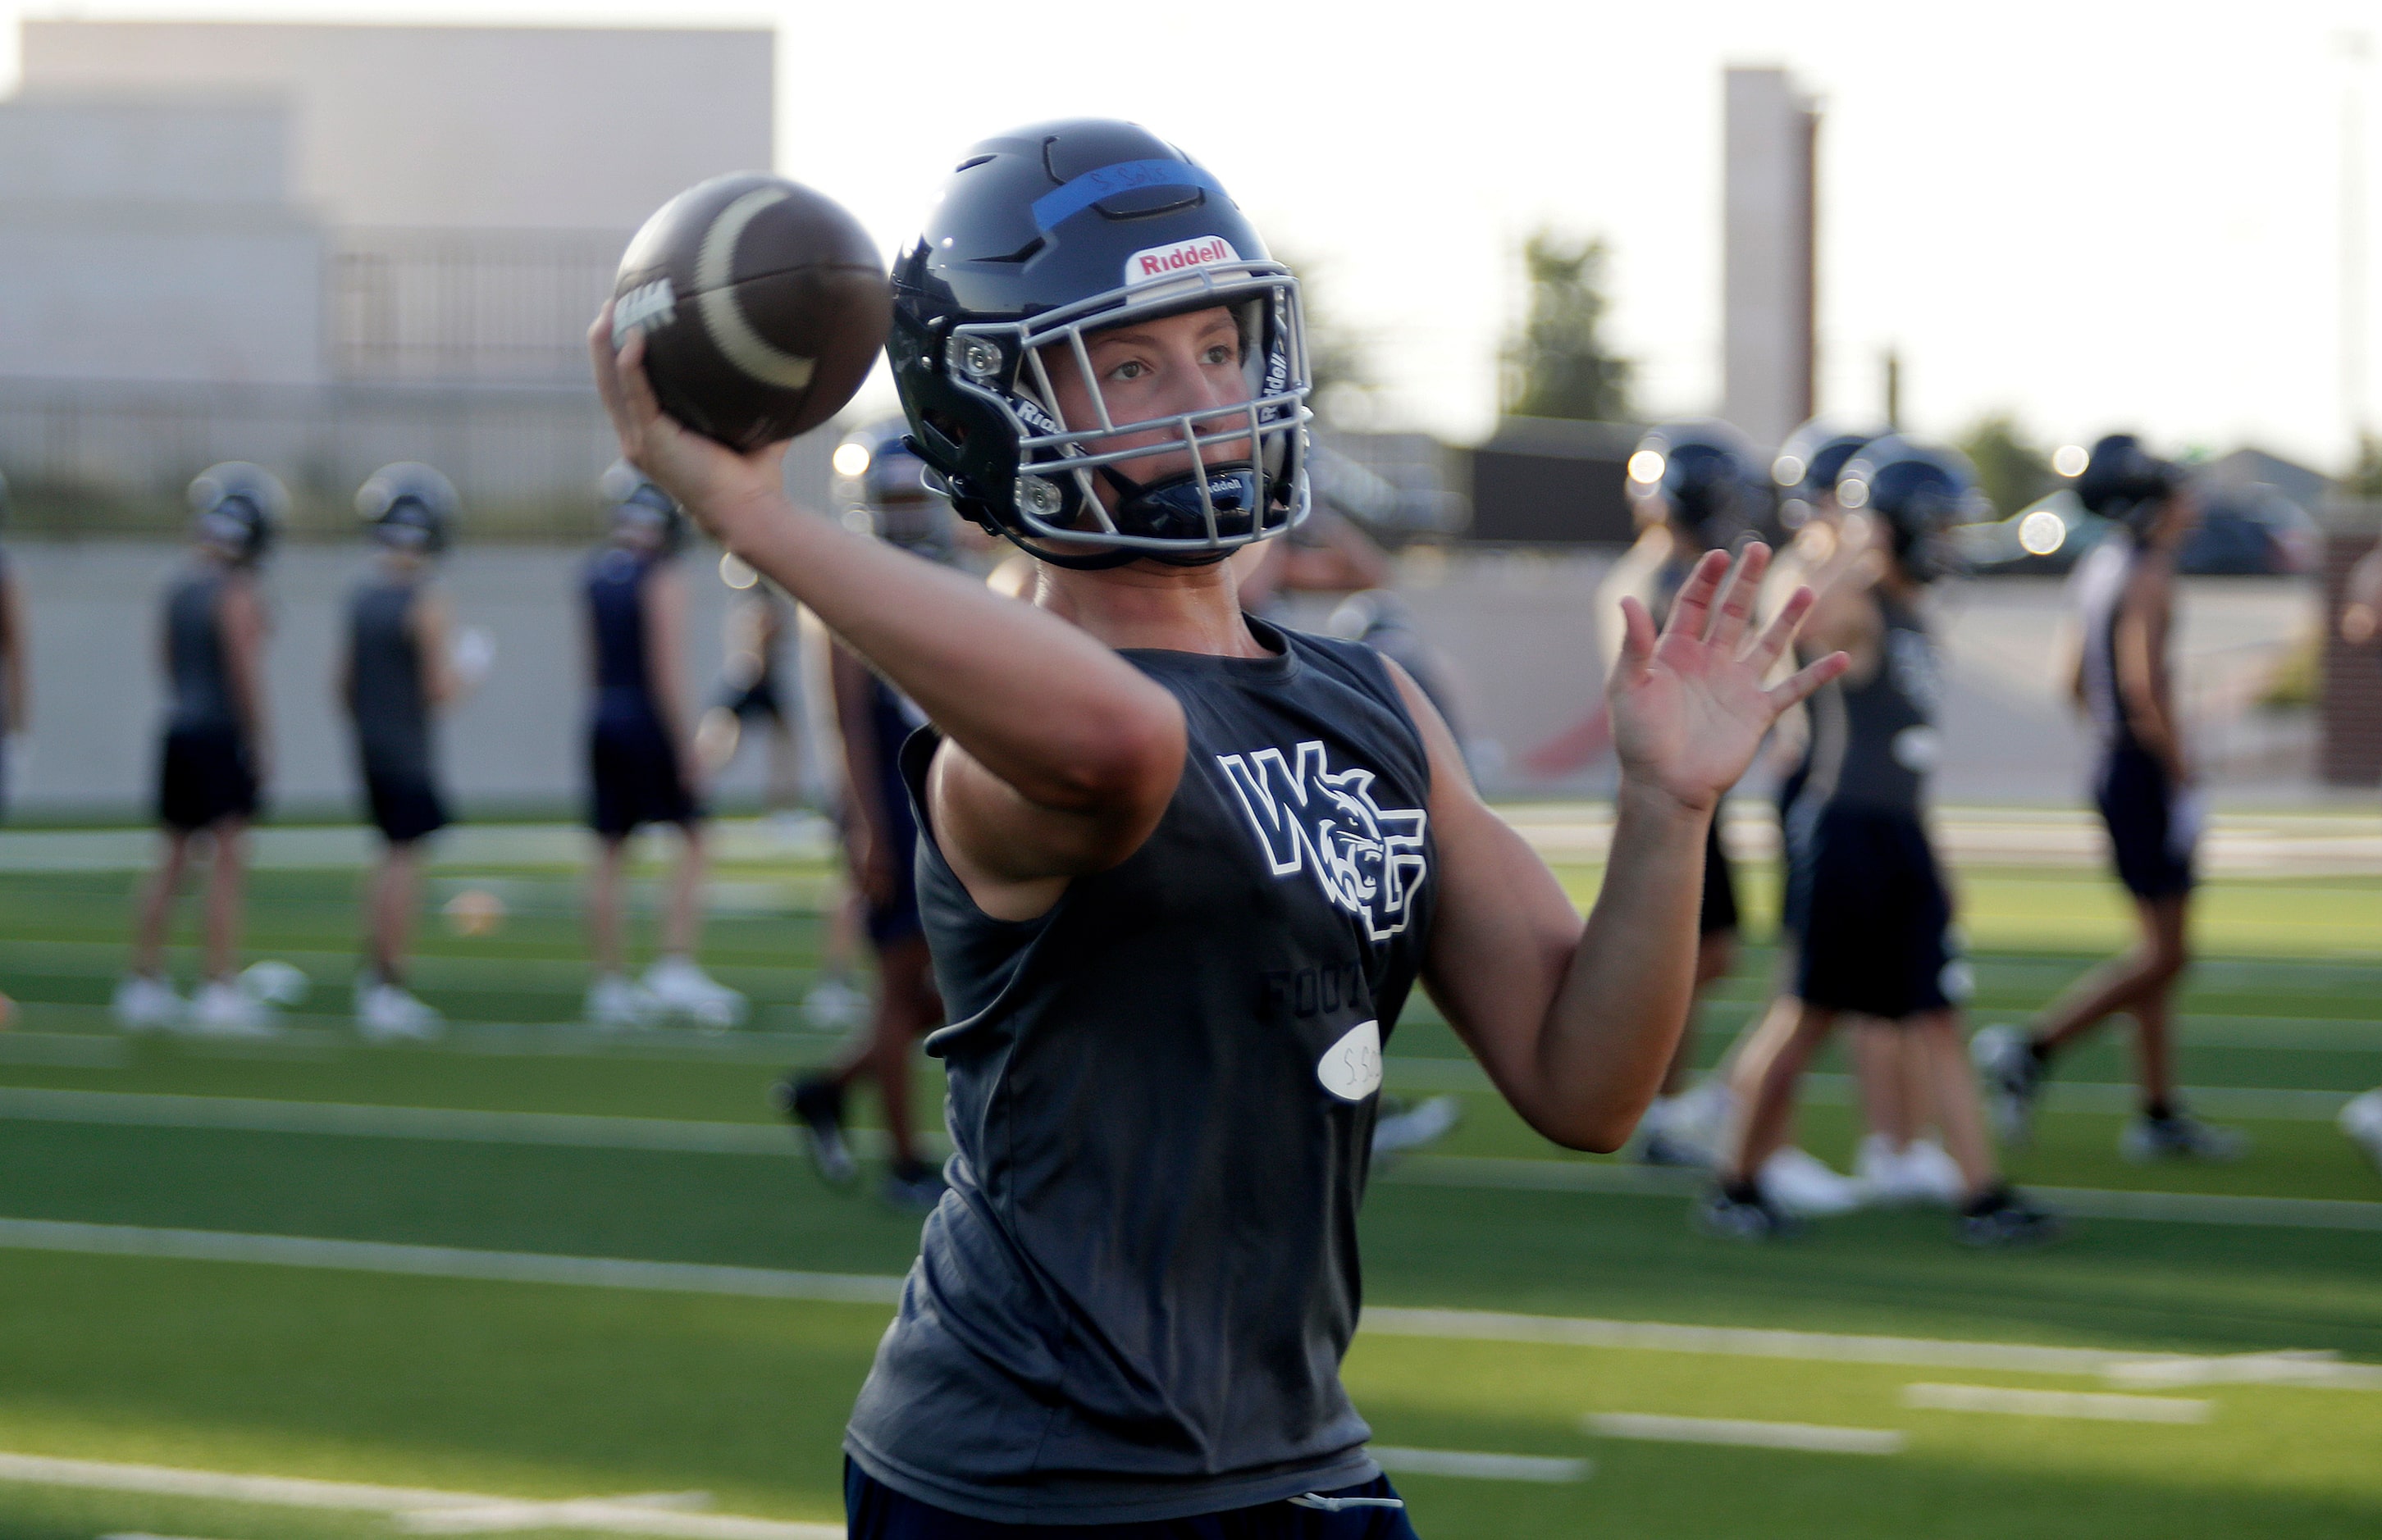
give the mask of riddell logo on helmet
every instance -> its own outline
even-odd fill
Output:
[[[1195,238],[1136,252],[1125,261],[1124,280],[1128,287],[1159,279],[1198,266],[1240,261],[1238,254],[1228,239],[1219,236]]]

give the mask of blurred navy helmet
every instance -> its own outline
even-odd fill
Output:
[[[614,535],[630,534],[666,556],[677,554],[689,539],[689,521],[673,498],[630,462],[617,459],[603,474],[599,485]]]
[[[2139,533],[2167,498],[2183,484],[2188,476],[2184,467],[2151,455],[2133,434],[2106,434],[2091,448],[2085,468],[2076,479],[2076,496],[2087,511],[2113,520]]]
[[[1646,432],[1627,463],[1627,491],[1635,503],[1685,529],[1704,549],[1725,548],[1755,526],[1764,512],[1764,495],[1755,481],[1757,458],[1750,443],[1735,428],[1716,420],[1688,420],[1660,425]]]
[[[920,455],[942,477],[958,512],[1054,565],[1102,568],[1146,557],[1202,566],[1297,523],[1309,507],[1305,455],[1309,383],[1295,276],[1271,256],[1251,223],[1212,174],[1145,128],[1122,121],[1078,119],[1024,127],[977,142],[947,180],[921,235],[894,263],[890,365]],[[1195,411],[1129,422],[1112,411],[1097,380],[1087,381],[1096,422],[1062,422],[1047,355],[1084,358],[1085,338],[1128,323],[1221,308],[1234,317],[1246,402],[1224,418]],[[1153,432],[1188,463],[1153,476],[1126,465],[1150,453]],[[1116,504],[1111,515],[1097,495],[1104,486]]]
[[[1816,417],[1793,431],[1772,463],[1772,478],[1781,495],[1780,519],[1786,529],[1798,529],[1807,522],[1823,499],[1833,497],[1836,481],[1846,465],[1863,446],[1883,434],[1848,431]]]
[[[1946,574],[1954,567],[1954,554],[1946,532],[1957,523],[1976,521],[1990,514],[1968,460],[1956,450],[1894,434],[1868,443],[1846,465],[1836,485],[1840,506],[1883,522],[1890,532],[1892,555],[1910,576],[1925,583]]]
[[[261,559],[288,517],[290,503],[285,486],[274,474],[251,462],[223,462],[203,471],[190,484],[187,495],[194,518],[194,532],[199,539],[224,551],[235,561],[246,565]]]
[[[950,500],[926,462],[917,456],[905,435],[906,423],[899,419],[860,429],[847,435],[832,455],[835,499],[845,526],[878,535],[917,555],[944,562],[956,555]]]
[[[354,502],[371,540],[395,550],[433,556],[444,550],[451,536],[451,527],[460,514],[460,500],[448,478],[433,467],[420,462],[395,462],[377,470],[358,490]]]

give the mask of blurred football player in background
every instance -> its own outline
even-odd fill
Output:
[[[681,652],[685,595],[675,560],[686,539],[687,521],[669,495],[623,462],[606,472],[603,490],[611,508],[610,536],[587,565],[583,583],[593,705],[589,737],[590,823],[599,840],[589,906],[596,973],[584,1008],[592,1024],[613,1028],[647,1025],[676,1016],[710,1029],[736,1025],[746,1016],[745,997],[711,979],[694,959],[701,929],[706,849],[697,764],[688,720]],[[626,976],[624,946],[625,868],[629,836],[649,822],[675,826],[681,840],[666,898],[660,954],[640,981]]]
[[[714,780],[728,769],[755,727],[767,734],[766,807],[780,819],[792,815],[801,801],[800,745],[796,727],[800,705],[794,674],[784,666],[793,629],[793,607],[781,593],[731,555],[722,556],[720,577],[735,593],[723,622],[723,662],[719,687],[697,728],[696,745],[707,776]]]
[[[2382,664],[2382,540],[2352,567],[2346,582],[2339,625],[2340,639],[2349,646],[2367,651],[2375,661]],[[2382,1169],[2382,1086],[2355,1097],[2343,1107],[2339,1118],[2340,1129]]]
[[[6,755],[12,749],[20,753],[31,718],[30,676],[27,656],[27,629],[21,589],[5,552],[0,552],[0,814],[5,814],[9,782]],[[5,524],[9,509],[9,495],[6,476],[0,476],[0,524]]]
[[[424,1040],[438,1035],[442,1017],[406,987],[406,962],[419,889],[422,843],[450,822],[436,764],[433,720],[463,689],[450,655],[448,605],[433,585],[436,563],[449,543],[461,504],[448,478],[424,463],[400,462],[384,467],[359,487],[355,505],[374,554],[372,568],[349,595],[347,636],[335,671],[335,693],[352,724],[367,814],[384,840],[380,862],[366,879],[363,908],[366,959],[354,984],[354,1017],[363,1036],[381,1041]]]
[[[802,1127],[814,1162],[824,1179],[843,1185],[857,1174],[845,1127],[845,1094],[856,1079],[877,1085],[892,1156],[880,1192],[894,1206],[924,1213],[940,1198],[944,1183],[920,1152],[912,1096],[913,1063],[920,1040],[942,1021],[943,1009],[918,909],[915,875],[918,827],[898,764],[902,745],[926,718],[910,701],[841,642],[824,635],[842,771],[841,825],[847,866],[859,897],[878,980],[867,1037],[824,1072],[792,1078],[780,1088],[784,1107]],[[902,443],[903,423],[895,422],[853,434],[839,446],[837,492],[844,523],[941,566],[957,563],[955,520],[946,498],[924,480],[925,466]]]
[[[274,1031],[269,1008],[240,987],[235,970],[243,915],[246,836],[270,780],[269,723],[263,670],[268,622],[257,571],[290,507],[286,490],[273,474],[246,462],[226,462],[200,473],[188,489],[195,521],[192,555],[163,596],[163,656],[169,703],[161,748],[157,809],[165,841],[161,862],[138,901],[129,972],[114,992],[114,1016],[129,1031],[178,1027],[206,1034],[255,1035]],[[212,853],[205,897],[202,982],[187,1007],[167,979],[163,948],[179,884],[195,850],[203,842]]]
[[[2049,1005],[2027,1031],[1998,1025],[1978,1033],[1972,1052],[1994,1094],[1995,1113],[2005,1140],[2023,1141],[2054,1058],[2110,1015],[2132,1015],[2142,1108],[2121,1132],[2120,1150],[2130,1161],[2237,1159],[2247,1144],[2239,1131],[2208,1126],[2180,1106],[2174,1082],[2173,995],[2190,959],[2188,931],[2196,849],[2204,813],[2175,703],[2169,649],[2174,622],[2176,553],[2199,522],[2199,505],[2183,467],[2148,454],[2134,435],[2118,433],[2096,443],[2075,488],[2083,506],[2118,527],[2081,562],[2071,582],[2083,633],[2073,691],[2101,741],[2093,796],[2109,837],[2115,871],[2134,902],[2143,937],[2134,948],[2093,971]]]
[[[1873,1076],[1875,1086],[1903,1091],[1899,1106],[1868,1107],[1873,1128],[1908,1136],[1920,1108],[1933,1113],[1964,1179],[1958,1234],[1968,1244],[1995,1245],[2044,1239],[2056,1223],[2014,1195],[1996,1169],[1960,1029],[1958,1002],[1969,993],[1968,971],[1952,936],[1953,905],[1922,820],[1926,782],[1938,751],[1933,721],[1940,691],[1935,655],[1919,605],[1947,563],[1944,533],[1973,498],[1973,476],[1954,454],[1892,436],[1862,446],[1838,480],[1838,501],[1872,523],[1874,556],[1819,600],[1805,626],[1806,646],[1844,650],[1852,666],[1811,697],[1811,763],[1787,814],[1787,839],[1798,844],[1787,923],[1799,945],[1791,1009],[1774,1010],[1737,1058],[1734,1116],[1715,1186],[1700,1213],[1714,1233],[1754,1240],[1780,1233],[1790,1221],[1760,1181],[1766,1161],[1786,1137],[1797,1080],[1840,1018],[1857,1015],[1896,1024],[1916,1061],[1907,1077]]]

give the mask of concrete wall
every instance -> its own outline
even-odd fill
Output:
[[[1817,114],[1786,70],[1731,68],[1725,78],[1724,416],[1766,450],[1813,412],[1815,145]]]
[[[773,164],[773,36],[768,31],[374,26],[30,20],[21,27],[25,92],[211,94],[284,99],[294,116],[294,192],[337,225],[632,230],[669,196],[706,176]]]

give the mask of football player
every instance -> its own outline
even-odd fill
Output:
[[[1995,1114],[2006,1140],[2022,1141],[2054,1059],[2103,1021],[2120,1012],[2133,1016],[2141,1110],[2121,1131],[2120,1150],[2130,1161],[2236,1159],[2247,1145],[2240,1131],[2208,1125],[2182,1107],[2173,1081],[2173,993],[2189,962],[2189,913],[2203,809],[2174,700],[2170,659],[2177,552],[2199,521],[2197,499],[2182,467],[2150,455],[2132,434],[2118,434],[2099,440],[2078,481],[2077,494],[2087,509],[2115,521],[2117,531],[2087,555],[2072,579],[2083,636],[2072,691],[2101,740],[2093,798],[2108,835],[2116,874],[2133,901],[2142,938],[2133,948],[2086,975],[2048,1006],[2026,1032],[1999,1025],[1978,1033],[1972,1052],[1995,1095]]]
[[[258,1035],[274,1031],[270,1009],[239,986],[236,967],[244,907],[246,835],[270,780],[269,716],[263,672],[268,621],[257,573],[289,507],[287,491],[272,473],[247,462],[225,462],[200,473],[188,489],[194,519],[192,553],[164,595],[163,657],[170,696],[160,756],[158,813],[165,841],[161,862],[139,900],[128,974],[114,992],[114,1016],[129,1031],[178,1027],[210,1035]],[[193,854],[203,843],[213,851],[205,897],[202,982],[187,1007],[166,977],[163,948],[178,889]]]
[[[335,692],[352,725],[368,815],[383,838],[382,857],[365,885],[366,963],[355,981],[354,1015],[362,1034],[377,1041],[425,1040],[439,1034],[441,1015],[405,987],[406,961],[418,893],[422,843],[450,822],[436,767],[433,716],[460,694],[461,683],[450,662],[448,605],[431,582],[461,507],[448,478],[424,463],[399,462],[380,469],[359,488],[355,504],[374,553],[372,571],[350,593],[346,640],[335,669]]]
[[[893,1156],[880,1190],[887,1203],[921,1213],[932,1209],[944,1190],[941,1179],[921,1155],[912,1107],[912,1059],[920,1040],[944,1019],[920,913],[915,876],[918,831],[899,764],[902,744],[926,719],[914,703],[846,646],[829,637],[829,671],[842,770],[841,825],[847,867],[862,900],[864,926],[878,975],[867,1039],[826,1071],[796,1078],[780,1088],[782,1105],[802,1125],[813,1160],[824,1177],[838,1184],[851,1180],[856,1168],[844,1134],[844,1092],[854,1080],[866,1077],[877,1086]],[[838,464],[859,468],[842,474],[846,521],[924,559],[950,567],[957,556],[948,499],[926,480],[926,465],[903,444],[902,425],[853,434],[838,448]]]
[[[1839,501],[1878,527],[1860,577],[1836,583],[1807,626],[1812,645],[1839,647],[1852,659],[1849,670],[1811,698],[1811,765],[1787,813],[1786,836],[1798,845],[1786,925],[1798,941],[1791,1009],[1774,1010],[1737,1058],[1731,1133],[1716,1186],[1699,1210],[1705,1226],[1718,1234],[1759,1240],[1783,1231],[1789,1221],[1759,1186],[1757,1175],[1785,1135],[1798,1078],[1842,1016],[1873,1017],[1907,1033],[1933,1112],[1964,1179],[1957,1234],[1969,1244],[1997,1245],[2044,1239],[2056,1222],[2014,1194],[1996,1170],[1958,1021],[1968,977],[1952,935],[1953,907],[1922,820],[1927,776],[1935,755],[1936,661],[1919,605],[1946,565],[1944,532],[1971,498],[1973,483],[1964,463],[1950,452],[1892,436],[1863,446],[1839,478]]]
[[[5,753],[10,739],[21,742],[30,727],[31,702],[28,632],[20,587],[12,566],[0,552],[0,811],[5,811],[7,785]],[[6,476],[0,476],[0,522],[5,522],[8,510],[8,490]]]
[[[1767,550],[1708,555],[1683,583],[1661,633],[1634,600],[1611,698],[1623,776],[1604,891],[1585,926],[1548,869],[1479,799],[1429,699],[1369,648],[1288,632],[1242,614],[1225,559],[1303,517],[1306,368],[1295,284],[1212,175],[1148,131],[1119,122],[1044,123],[982,141],[949,177],[921,238],[897,261],[891,363],[915,442],[962,512],[1027,549],[1038,563],[1030,605],[786,504],[780,446],[740,456],[665,419],[640,371],[641,339],[616,357],[602,316],[590,347],[625,449],[740,555],[789,590],[927,715],[900,758],[919,816],[919,903],[952,1022],[928,1041],[948,1069],[949,1182],[846,1434],[849,1527],[864,1540],[1094,1525],[1113,1535],[1412,1535],[1338,1376],[1358,1301],[1355,1227],[1388,1033],[1419,979],[1521,1117],[1561,1144],[1611,1150],[1626,1140],[1673,1053],[1693,980],[1701,862],[1712,810],[1779,712],[1842,666],[1834,657],[1764,690],[1804,602],[1757,636],[1750,610]]]
[[[679,1016],[713,1030],[736,1025],[747,1013],[744,996],[709,978],[695,960],[706,866],[705,814],[697,796],[699,772],[685,707],[681,652],[685,594],[675,563],[686,536],[686,519],[668,494],[625,463],[608,471],[602,487],[611,508],[610,537],[587,564],[583,582],[593,702],[588,741],[592,825],[599,844],[590,898],[592,941],[597,972],[586,996],[585,1017],[599,1028],[631,1027]],[[638,982],[624,972],[625,867],[629,835],[649,822],[669,825],[681,836],[664,917],[661,954]]]

